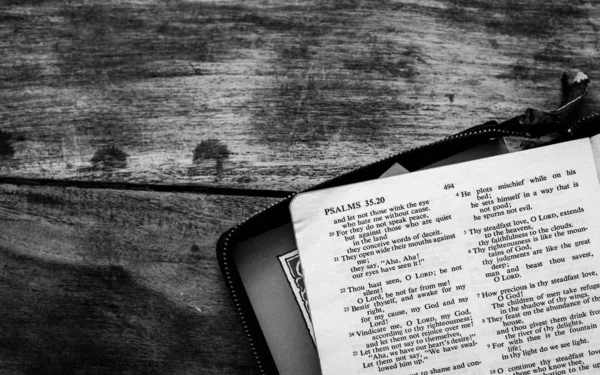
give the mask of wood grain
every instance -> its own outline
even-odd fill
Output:
[[[297,190],[376,159],[432,141],[488,120],[514,117],[528,107],[550,110],[560,102],[560,73],[585,71],[593,84],[580,115],[599,110],[600,102],[594,83],[598,75],[600,4],[594,1],[456,0],[384,0],[212,1],[154,0],[146,1],[8,0],[0,2],[0,177],[145,184],[193,184],[213,188]],[[220,274],[214,254],[217,235],[274,200],[259,197],[2,184],[0,190],[0,368],[3,373],[125,374],[256,373],[250,350]]]
[[[593,79],[598,76],[600,4],[593,1],[455,0],[399,1],[319,0],[284,2],[265,0],[223,2],[160,0],[143,2],[109,1],[8,0],[0,8],[0,176],[166,184],[189,183],[228,187],[297,190],[381,157],[429,142],[490,119],[508,119],[531,107],[548,110],[560,103],[560,71],[584,71]],[[584,112],[600,110],[600,103],[593,85]]]
[[[243,328],[224,284],[215,256],[215,245],[219,234],[244,218],[272,203],[274,199],[104,190],[0,185],[0,372],[19,374],[247,374],[255,373],[256,368]]]

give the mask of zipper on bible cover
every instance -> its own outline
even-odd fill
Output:
[[[292,193],[239,223],[223,234],[218,241],[217,257],[228,288],[240,317],[252,351],[261,374],[266,374],[267,369],[263,363],[265,354],[259,352],[244,306],[244,303],[238,295],[246,292],[239,291],[235,282],[239,283],[239,277],[236,270],[232,269],[233,262],[229,246],[241,228],[250,222],[261,218],[269,212],[285,204],[289,204],[291,198],[302,192],[323,188],[343,179],[352,174],[367,170],[379,164],[388,162],[404,154],[410,153],[436,147],[462,139],[489,134],[490,138],[506,136],[512,136],[524,138],[537,138],[543,135],[556,132],[567,135],[567,138],[582,138],[599,132],[591,127],[600,122],[600,112],[585,117],[562,129],[560,125],[564,125],[563,121],[566,117],[580,102],[587,92],[589,81],[584,74],[582,78],[579,74],[572,83],[573,92],[566,92],[566,98],[563,104],[555,111],[545,112],[528,109],[525,114],[506,121],[502,123],[491,121],[456,134],[438,141],[410,149],[353,169],[303,190]],[[544,134],[544,121],[553,121]],[[261,346],[268,348],[263,336],[261,336]],[[276,367],[269,353],[270,365]],[[566,75],[563,73],[562,79],[564,88]]]
[[[416,147],[405,151],[350,170],[342,174],[315,185],[303,190],[295,192],[253,215],[248,217],[223,234],[217,243],[221,250],[217,254],[227,286],[232,297],[237,311],[241,318],[243,327],[248,338],[250,346],[258,366],[261,374],[267,374],[263,361],[263,355],[258,351],[242,302],[238,296],[238,293],[245,293],[237,290],[233,272],[238,272],[231,269],[233,260],[231,259],[229,246],[239,230],[242,227],[252,220],[258,220],[272,210],[282,205],[287,204],[296,195],[305,191],[318,189],[333,183],[344,178],[353,173],[368,169],[378,164],[384,163],[392,160],[403,154],[435,147],[457,140],[485,134],[491,134],[490,138],[504,136],[512,136],[528,138],[532,138],[532,136],[524,132],[519,132],[510,130],[491,128],[463,132],[432,143]]]

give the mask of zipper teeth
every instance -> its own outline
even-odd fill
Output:
[[[571,135],[573,135],[573,131],[579,127],[583,126],[586,123],[594,119],[600,118],[600,113],[598,112],[597,112],[580,119],[577,121],[567,129],[567,132]]]
[[[231,228],[224,240],[222,251],[219,255],[222,260],[228,287],[239,315],[240,315],[244,329],[249,341],[253,353],[261,374],[266,374],[266,373],[256,346],[252,337],[246,317],[239,298],[238,298],[233,279],[230,270],[229,260],[227,256],[229,249],[229,242],[240,227],[253,218],[259,217],[266,211],[288,200],[301,192],[311,189],[316,189],[325,184],[336,181],[360,169],[365,169],[370,167],[375,164],[390,160],[398,156],[400,154],[395,154],[362,166],[354,168],[349,171],[303,190],[295,192],[261,210],[257,213],[245,218],[243,221]],[[407,153],[435,146],[453,140],[486,133],[498,133],[503,135],[518,136],[530,136],[527,133],[508,130],[496,129],[485,129],[475,131],[460,133],[429,144],[417,146],[401,153]]]
[[[262,365],[260,356],[255,345],[243,310],[240,301],[234,288],[234,285],[226,255],[229,247],[229,242],[231,239],[233,234],[239,226],[249,220],[249,217],[247,219],[233,227],[229,232],[224,241],[222,254],[220,254],[225,272],[225,277],[227,281],[227,285],[237,310],[238,314],[241,318],[242,324],[249,341],[255,360],[258,365],[261,374],[265,374],[265,371]]]

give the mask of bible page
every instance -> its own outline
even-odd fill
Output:
[[[290,209],[304,274],[310,309],[323,374],[490,374],[530,375],[537,374],[600,373],[600,280],[598,216],[600,212],[600,192],[592,146],[589,138],[546,147],[400,176],[301,194],[292,201]]]

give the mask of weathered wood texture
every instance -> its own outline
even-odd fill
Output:
[[[560,102],[560,71],[584,71],[593,79],[583,112],[600,111],[600,101],[594,84],[600,55],[600,4],[594,1],[449,0],[401,1],[320,0],[287,2],[264,0],[221,2],[166,0],[162,1],[8,0],[0,2],[0,176],[166,184],[189,183],[218,187],[293,190],[303,188],[351,168],[410,147],[421,145],[490,119],[505,119],[519,114],[527,107],[550,110]],[[243,331],[221,278],[214,252],[217,237],[225,229],[273,201],[265,198],[5,185],[0,186],[0,373],[128,374],[253,373],[255,369]]]
[[[595,1],[454,0],[400,1],[319,0],[287,2],[264,0],[225,2],[185,1],[103,1],[11,0],[0,3],[0,176],[10,176],[154,183],[194,183],[217,186],[294,190],[305,187],[353,167],[413,146],[424,144],[489,119],[505,119],[521,113],[527,107],[551,110],[559,101],[559,77],[562,70],[587,72],[593,80],[599,73],[600,41],[600,4]],[[593,89],[586,103],[587,111],[600,110],[597,90]]]
[[[219,234],[247,216],[271,203],[270,198],[249,198],[62,188],[47,188],[0,185],[0,374],[253,374],[256,369],[247,339],[221,276],[215,256],[215,244]]]

